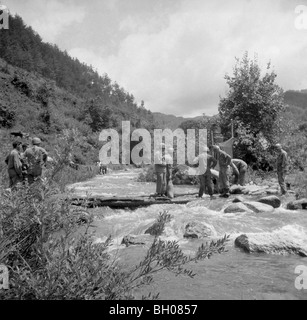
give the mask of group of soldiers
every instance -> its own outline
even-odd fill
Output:
[[[211,198],[213,198],[214,191],[212,177],[213,179],[211,170],[215,168],[218,163],[219,165],[219,175],[218,182],[220,197],[229,197],[230,181],[230,167],[232,167],[232,171],[234,176],[234,184],[237,184],[243,186],[245,185],[245,180],[247,169],[247,164],[243,160],[239,159],[232,159],[230,155],[225,152],[226,151],[221,150],[219,146],[213,145],[212,150],[216,153],[216,157],[212,156],[209,152],[210,152],[209,148],[205,147],[200,154],[194,161],[194,163],[199,163],[199,179],[200,185],[198,197],[202,197],[206,189]]]
[[[199,175],[199,182],[200,184],[198,196],[201,198],[206,190],[212,200],[214,194],[212,169],[219,165],[218,188],[221,197],[228,198],[230,195],[230,180],[231,172],[230,168],[232,168],[232,175],[234,176],[233,183],[237,185],[245,186],[246,182],[246,175],[248,166],[246,162],[240,159],[232,159],[232,157],[218,146],[214,145],[211,150],[215,153],[215,157],[210,154],[209,148],[204,147],[198,157],[195,157],[194,164],[198,163]],[[157,177],[156,190],[155,196],[167,196],[168,186],[172,184],[172,171],[171,166],[173,149],[168,149],[165,156],[161,158],[160,154],[157,155],[157,159],[162,159],[161,164],[155,164],[155,172]],[[282,149],[281,145],[277,143],[276,148],[278,152],[277,163],[277,167],[278,183],[279,183],[282,195],[287,194],[287,189],[285,181],[285,177],[287,173],[288,163],[288,156],[286,151]],[[164,144],[161,148],[165,148]]]
[[[41,147],[42,141],[38,138],[32,138],[32,146],[29,146],[29,144],[16,141],[13,144],[13,149],[10,153],[6,158],[5,162],[8,166],[9,184],[10,189],[14,189],[19,183],[26,182],[30,185],[36,181],[41,179],[43,168],[46,164],[48,159],[48,155],[45,149]]]

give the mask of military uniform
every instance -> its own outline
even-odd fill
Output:
[[[6,162],[8,166],[9,182],[9,187],[11,188],[15,187],[18,183],[23,181],[22,168],[22,164],[20,159],[20,155],[18,151],[19,150],[14,149],[14,151],[13,149],[7,158],[6,157]]]
[[[208,193],[211,197],[213,194],[213,186],[212,181],[211,170],[210,169],[215,167],[217,163],[217,161],[215,158],[208,154],[202,154],[198,157],[200,173],[199,178],[200,182],[199,197],[202,197],[204,193],[207,187]],[[207,161],[204,160],[207,159]]]
[[[281,189],[281,193],[284,194],[288,193],[287,192],[287,190],[285,180],[285,176],[287,171],[288,165],[288,156],[286,151],[282,150],[281,151],[277,158],[277,169],[278,181]]]
[[[229,169],[229,165],[231,165],[231,161],[232,161],[231,157],[225,152],[221,150],[220,149],[218,156],[218,160],[220,169],[219,174],[219,183],[220,193],[223,195],[225,195],[229,193],[229,187],[230,189],[229,180],[229,176],[230,172]]]
[[[27,174],[27,179],[29,184],[31,184],[36,180],[41,178],[42,174],[43,165],[45,165],[47,161],[48,155],[45,149],[36,145],[33,145],[33,146],[27,149],[24,154],[28,167]]]
[[[235,165],[237,168],[239,172],[239,174],[238,174],[234,172],[235,178],[234,180],[234,184],[238,184],[242,186],[246,185],[245,184],[245,178],[247,170],[247,163],[240,159],[233,159],[232,161]]]
[[[155,172],[157,177],[156,188],[156,193],[157,195],[161,195],[165,193],[166,189],[167,181],[166,177],[167,173],[167,165],[165,164],[155,164]]]

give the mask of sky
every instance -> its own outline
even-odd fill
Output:
[[[106,73],[114,81],[135,97],[137,104],[144,100],[146,108],[152,111],[189,117],[218,114],[219,99],[226,96],[228,87],[224,78],[226,74],[231,75],[237,58],[242,58],[246,50],[251,59],[256,55],[262,70],[270,61],[277,76],[276,82],[285,90],[298,90],[307,88],[307,0],[149,0],[0,0],[2,4],[7,6],[12,14],[18,13],[27,24],[37,31],[45,42],[57,44],[60,49],[65,50],[72,56],[91,66],[102,75]]]

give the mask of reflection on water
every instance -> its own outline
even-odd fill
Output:
[[[284,231],[294,239],[307,244],[307,211],[289,211],[282,208],[276,209],[271,213],[246,213],[226,214],[222,211],[232,200],[217,199],[212,201],[205,199],[195,201],[185,205],[157,205],[132,211],[128,210],[114,210],[107,208],[98,208],[93,210],[96,216],[103,216],[103,219],[97,219],[94,230],[98,242],[104,240],[109,234],[114,238],[112,250],[120,250],[121,261],[131,265],[141,258],[147,247],[133,247],[125,248],[121,243],[123,236],[130,234],[143,234],[146,229],[153,224],[160,212],[167,210],[173,217],[172,221],[166,226],[162,240],[177,240],[181,247],[187,254],[193,253],[202,242],[201,240],[187,240],[183,238],[184,230],[187,223],[193,221],[206,223],[212,228],[214,237],[220,237],[230,233],[231,240],[227,248],[228,252],[205,261],[189,265],[197,275],[194,279],[183,277],[176,277],[167,272],[163,272],[155,277],[154,283],[148,290],[154,292],[160,292],[162,299],[301,299],[307,299],[307,290],[299,291],[295,289],[294,284],[296,276],[294,272],[296,266],[301,265],[307,266],[307,258],[302,258],[294,255],[286,256],[259,254],[247,254],[234,247],[234,238],[243,233],[258,233]],[[154,183],[140,183],[136,181],[137,171],[129,171],[96,178],[86,183],[74,185],[76,194],[83,195],[87,193],[91,195],[114,196],[125,196],[146,195],[154,193],[155,187]],[[197,192],[195,187],[184,186],[175,188],[177,193]]]

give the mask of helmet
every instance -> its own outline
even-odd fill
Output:
[[[33,138],[32,140],[32,144],[35,145],[40,145],[41,144],[41,140],[38,138]]]

